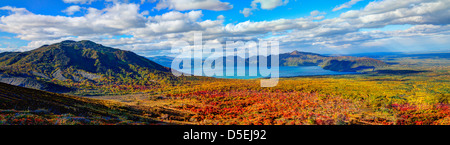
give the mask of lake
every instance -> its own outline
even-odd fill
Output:
[[[308,76],[325,75],[334,75],[353,74],[357,74],[357,72],[338,72],[334,71],[326,70],[319,66],[280,66],[279,69],[279,77],[283,78],[284,77]],[[225,70],[228,69],[233,69],[238,70],[245,69],[246,71],[246,76],[236,76],[238,75],[230,76],[211,76],[214,77],[218,78],[235,79],[252,79],[269,77],[271,76],[262,76],[258,74],[258,76],[249,76],[248,74],[248,70],[250,67],[233,67],[229,68],[225,68]],[[192,73],[188,71],[178,70],[179,71],[185,73],[191,74]],[[212,70],[205,69],[204,72],[210,71]],[[198,68],[193,68],[196,69]]]

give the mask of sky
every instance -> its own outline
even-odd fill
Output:
[[[193,41],[194,34],[201,33],[205,42],[216,42],[224,44],[228,41],[279,41],[281,53],[288,52],[295,50],[328,54],[347,54],[377,52],[437,52],[450,51],[450,0],[38,0],[0,0],[0,52],[11,51],[26,51],[35,49],[43,45],[56,43],[65,40],[90,40],[108,46],[131,51],[144,56],[171,55],[171,46],[178,40]]]

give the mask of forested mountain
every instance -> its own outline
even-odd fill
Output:
[[[68,40],[50,45],[46,45],[30,51],[22,52],[8,52],[0,53],[0,81],[3,82],[20,86],[52,91],[48,89],[49,82],[58,85],[76,89],[80,86],[74,86],[73,83],[92,83],[92,85],[116,84],[117,85],[138,83],[142,85],[146,85],[165,82],[166,84],[177,79],[171,75],[169,69],[134,53],[130,51],[126,51],[105,46],[86,40],[77,42]]]
[[[326,56],[318,54],[312,53],[294,51],[294,52],[290,53],[280,54],[280,65],[283,66],[320,66],[327,70],[337,71],[344,72],[354,72],[366,70],[371,70],[382,67],[387,66],[387,64],[379,60],[371,58],[365,57],[340,56]]]

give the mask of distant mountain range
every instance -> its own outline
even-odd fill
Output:
[[[344,72],[352,72],[372,70],[376,68],[380,68],[388,65],[382,61],[376,59],[365,57],[340,56],[327,56],[314,53],[294,51],[290,53],[286,53],[278,55],[279,59],[280,66],[320,66],[327,70],[337,71]],[[149,57],[149,59],[163,65],[163,66],[170,67],[173,59],[173,57],[165,56],[157,56],[155,57]],[[258,63],[259,62],[250,62],[253,58],[249,58],[245,59],[241,57],[235,56],[235,66],[238,60],[244,60],[246,63],[246,65]],[[267,58],[269,65],[272,56],[268,56]],[[223,57],[224,62],[224,66],[226,66],[226,57]],[[264,56],[251,56],[254,57],[266,57]],[[232,57],[234,56],[227,56]]]
[[[22,52],[8,52],[0,53],[0,82],[37,89],[52,91],[70,91],[73,86],[64,85],[64,83],[53,83],[56,82],[81,82],[86,81],[97,82],[102,79],[114,77],[119,82],[123,82],[127,79],[138,79],[145,77],[153,76],[152,81],[156,81],[160,78],[171,77],[170,69],[147,59],[132,52],[108,47],[86,40],[84,41],[64,41],[50,45],[46,45],[30,51]]]
[[[410,53],[404,52],[379,52],[365,53],[349,54],[346,56],[362,57],[368,57],[377,59],[381,59],[387,57],[391,58],[400,57],[409,57],[419,59],[450,59],[450,54],[448,51],[445,51],[441,52],[408,52]],[[334,54],[331,56],[344,56],[346,55],[338,55]]]

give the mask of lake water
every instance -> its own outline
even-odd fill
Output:
[[[279,77],[287,77],[306,76],[327,75],[335,75],[352,74],[356,74],[356,72],[338,72],[334,71],[326,70],[319,66],[301,66],[303,67],[295,66],[282,66],[280,67],[279,68]],[[230,76],[211,76],[214,77],[218,78],[237,79],[252,79],[269,77],[271,76],[261,76],[259,73],[258,76],[249,76],[248,73],[249,67],[232,67],[230,68],[225,68],[225,70],[230,69],[240,70],[245,69],[246,71],[246,75],[244,76],[236,76],[238,75]],[[178,70],[185,73],[192,74],[190,73],[192,72],[188,71]],[[205,69],[204,72],[210,71],[212,70]],[[196,69],[198,68],[193,68]]]

